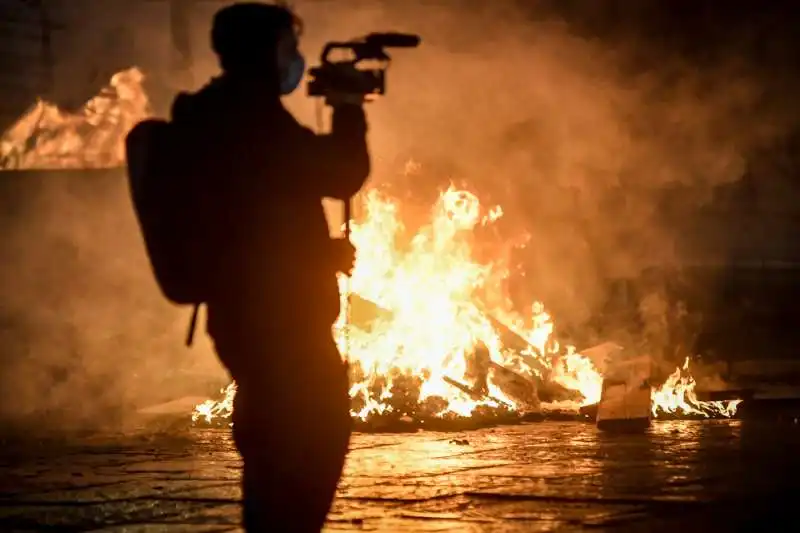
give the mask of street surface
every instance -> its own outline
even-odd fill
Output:
[[[655,422],[647,435],[609,435],[598,432],[593,425],[573,422],[550,422],[459,433],[421,433],[401,435],[357,435],[326,531],[481,532],[504,533],[547,531],[797,531],[800,515],[794,508],[800,462],[800,424],[793,420],[770,424],[745,421]],[[238,531],[239,459],[225,430],[193,430],[168,434],[84,438],[81,443],[40,439],[37,444],[11,440],[4,445],[0,464],[0,531],[207,532]]]

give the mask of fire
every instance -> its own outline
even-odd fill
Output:
[[[653,390],[651,410],[654,417],[662,413],[667,414],[673,414],[692,415],[704,417],[717,416],[730,417],[735,415],[741,400],[714,401],[698,401],[695,391],[696,382],[689,372],[689,358],[687,357],[682,367],[678,367],[668,378],[662,386]]]
[[[110,168],[124,165],[124,139],[130,129],[138,122],[151,116],[149,101],[142,85],[145,76],[138,68],[133,68],[116,73],[105,88],[75,113],[64,112],[53,104],[40,100],[22,117],[0,137],[0,169],[67,169]]]
[[[236,384],[233,382],[220,391],[222,395],[222,399],[218,401],[209,399],[197,405],[192,414],[192,421],[196,422],[201,419],[209,422],[219,417],[226,418],[230,417],[233,411],[233,402],[236,392]]]
[[[443,380],[449,376],[459,379],[466,373],[467,359],[479,341],[488,346],[493,359],[503,361],[498,340],[488,320],[473,303],[473,293],[484,285],[493,266],[478,263],[472,258],[468,234],[481,220],[480,205],[474,195],[451,188],[441,196],[434,209],[432,224],[420,229],[401,250],[396,245],[404,228],[397,217],[397,206],[373,191],[366,196],[367,221],[362,224],[354,224],[351,238],[359,253],[350,287],[352,291],[391,312],[391,317],[374,324],[369,332],[346,326],[344,312],[335,327],[338,346],[365,375],[352,386],[351,396],[363,399],[363,407],[353,414],[361,418],[392,408],[386,404],[396,376],[424,376],[419,392],[419,402],[435,396],[447,399],[447,410],[466,417],[481,403],[498,408],[496,400],[476,401]],[[489,383],[489,395],[514,405],[497,387]],[[341,276],[341,295],[346,296],[347,278]],[[371,385],[385,378],[385,383],[376,388]]]
[[[552,406],[574,408],[599,402],[603,377],[590,359],[571,346],[562,348],[557,341],[554,322],[541,303],[533,302],[525,312],[514,311],[503,287],[510,273],[502,245],[491,259],[478,257],[474,246],[481,243],[480,232],[503,218],[501,206],[484,207],[473,193],[451,187],[438,196],[426,225],[411,229],[404,224],[399,201],[372,189],[363,196],[364,218],[352,226],[352,240],[359,252],[352,277],[339,277],[342,312],[331,330],[340,350],[352,365],[352,417],[362,420],[381,415],[412,416],[433,418],[468,417],[485,410],[521,412],[541,410],[536,388],[556,388],[562,395]],[[0,138],[0,169],[76,169],[117,167],[124,164],[124,137],[133,125],[151,114],[141,71],[134,68],[114,74],[108,86],[76,113],[67,113],[41,100]],[[697,399],[687,362],[651,395],[653,415],[681,413],[704,416],[734,416],[739,402],[702,402]],[[194,408],[193,421],[226,420],[232,413],[236,387],[234,382],[221,391],[222,399],[205,401]],[[349,292],[352,296],[352,315],[346,312]]]
[[[598,403],[601,397],[602,387],[602,376],[599,374],[591,360],[576,351],[574,347],[569,346],[566,353],[563,357],[562,364],[557,366],[553,376],[553,380],[569,389],[580,391],[584,399],[583,405]]]
[[[496,282],[506,276],[502,261],[480,262],[472,251],[476,228],[497,222],[503,215],[499,205],[484,209],[475,194],[452,187],[442,193],[433,207],[429,223],[410,233],[401,221],[399,203],[373,189],[364,195],[364,222],[353,223],[351,238],[358,251],[353,277],[339,276],[342,312],[333,329],[336,342],[349,361],[355,378],[350,392],[353,403],[352,415],[360,420],[398,410],[397,395],[413,395],[412,408],[426,406],[430,417],[469,417],[478,407],[514,409],[524,408],[489,376],[484,390],[478,394],[469,387],[470,361],[478,350],[484,350],[490,363],[538,376],[542,370],[524,362],[533,359],[542,367],[553,371],[552,380],[576,392],[586,404],[598,401],[602,378],[589,360],[571,350],[558,365],[554,363],[560,347],[553,340],[554,324],[540,303],[533,303],[526,317],[503,308],[488,312],[478,295],[501,291]],[[198,406],[193,415],[195,420],[229,416],[235,387],[227,387],[220,402],[209,401]],[[348,323],[346,314],[348,289],[361,302],[368,302],[375,311],[374,316]],[[526,346],[518,353],[505,346],[497,326],[500,317]]]
[[[333,329],[340,351],[356,370],[350,393],[353,402],[352,417],[363,421],[374,415],[398,414],[396,409],[410,407],[396,399],[411,395],[415,406],[435,417],[469,417],[480,408],[522,410],[529,408],[508,394],[500,382],[488,378],[485,391],[477,396],[469,387],[453,386],[457,384],[468,385],[469,361],[482,346],[491,362],[529,377],[545,378],[576,394],[579,400],[555,402],[547,407],[574,410],[600,401],[603,377],[588,357],[569,345],[562,350],[555,338],[555,324],[540,302],[534,302],[526,315],[502,307],[488,312],[480,297],[491,293],[493,301],[504,301],[499,281],[506,275],[502,261],[480,262],[473,252],[474,233],[479,226],[494,223],[502,217],[502,209],[496,206],[485,210],[473,193],[451,187],[439,196],[428,223],[409,235],[402,221],[400,203],[372,189],[364,197],[365,217],[352,225],[352,240],[358,251],[353,277],[340,276],[342,312]],[[653,417],[668,415],[715,416],[732,417],[740,401],[703,402],[697,399],[687,362],[651,393]],[[231,416],[235,385],[224,388],[222,401],[208,401],[196,407],[192,420],[224,418]],[[369,302],[374,312],[370,320],[347,321],[348,289],[357,302]],[[522,349],[505,345],[501,323],[526,344]]]
[[[563,355],[554,337],[554,323],[540,302],[534,303],[525,315],[503,308],[488,311],[481,300],[505,301],[500,283],[507,275],[501,260],[481,262],[472,251],[477,228],[497,222],[503,215],[500,206],[483,208],[475,194],[451,187],[439,196],[427,224],[410,233],[402,222],[399,203],[374,189],[364,195],[364,221],[353,224],[351,238],[358,251],[353,277],[339,277],[342,311],[334,327],[334,336],[341,352],[346,356],[354,370],[351,391],[353,418],[362,419],[415,409],[433,417],[469,417],[479,408],[521,410],[531,408],[508,394],[491,372],[480,394],[470,384],[470,360],[482,349],[489,362],[530,377],[543,378],[546,371],[550,380],[577,394],[572,409],[599,401],[602,377],[589,359],[569,347]],[[229,416],[235,388],[228,387],[221,402],[208,401],[198,406],[193,415],[194,420]],[[367,301],[376,311],[368,321],[362,317],[348,324],[346,311],[348,290],[355,294],[356,304]],[[523,346],[507,347],[497,324],[503,323]]]

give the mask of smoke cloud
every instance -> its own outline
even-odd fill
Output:
[[[516,258],[526,269],[522,301],[540,299],[564,322],[585,323],[603,300],[608,279],[639,274],[650,266],[680,263],[685,221],[711,202],[718,186],[737,182],[747,173],[749,156],[787,130],[796,116],[783,100],[769,99],[763,75],[734,50],[711,65],[698,65],[679,56],[649,50],[647,40],[615,34],[601,38],[570,23],[582,10],[556,13],[542,7],[519,9],[513,2],[305,1],[294,3],[306,26],[302,49],[312,64],[324,42],[388,30],[421,33],[424,43],[418,50],[398,50],[388,77],[388,96],[369,108],[374,169],[372,185],[387,187],[411,203],[433,203],[433,194],[453,181],[473,189],[487,204],[504,207],[503,232],[509,236],[530,235],[528,247]],[[206,394],[225,378],[206,341],[191,352],[181,347],[188,314],[172,308],[162,301],[148,270],[122,178],[110,174],[54,183],[33,177],[23,191],[3,191],[25,211],[6,210],[2,280],[4,369],[0,378],[0,416],[10,420],[51,413],[65,424],[107,424],[141,406],[189,394]],[[177,87],[168,63],[169,29],[166,7],[151,3],[126,3],[125,20],[113,9],[87,20],[74,1],[73,22],[62,31],[59,64],[62,95],[80,99],[79,70],[91,48],[105,73],[137,65],[151,75],[151,97],[162,114]],[[218,3],[199,3],[191,13],[195,61],[194,89],[218,72],[208,45],[209,23]],[[315,125],[315,104],[298,93],[287,103],[303,122]],[[701,236],[702,244],[721,260],[727,251],[715,235]],[[665,218],[660,207],[671,189],[681,193]],[[403,176],[404,165],[410,158],[421,164],[421,171]],[[98,34],[126,30],[106,47]]]
[[[189,319],[188,311],[173,308],[161,298],[147,264],[122,172],[97,170],[55,176],[34,172],[3,176],[3,199],[18,209],[6,211],[0,291],[3,304],[0,316],[4,366],[0,375],[2,395],[0,420],[23,423],[35,421],[39,429],[76,429],[117,427],[129,421],[135,409],[183,396],[210,394],[226,381],[203,336],[191,352],[181,346]]]
[[[572,13],[521,7],[524,3],[436,2],[308,2],[295,4],[307,23],[306,52],[311,58],[325,41],[386,29],[421,33],[424,43],[418,50],[397,52],[388,80],[388,97],[370,110],[372,148],[376,164],[372,183],[392,186],[401,196],[430,198],[431,189],[444,188],[450,179],[476,190],[484,201],[502,205],[506,214],[503,224],[507,233],[530,233],[529,246],[519,259],[526,264],[529,298],[539,298],[562,319],[580,323],[586,320],[603,298],[606,279],[637,275],[648,267],[675,264],[692,258],[681,257],[686,219],[710,203],[718,186],[738,182],[748,169],[748,156],[786,130],[793,117],[787,114],[787,99],[767,105],[765,77],[734,48],[710,64],[701,64],[647,42],[641,35],[610,32],[601,39],[569,22],[580,18],[583,3],[572,3]],[[701,238],[699,245],[711,259],[723,260],[729,250],[716,233]],[[298,115],[312,123],[312,105],[300,95],[291,102]],[[398,176],[408,158],[421,162],[421,171],[409,178]],[[661,206],[670,191],[680,191],[666,219]]]

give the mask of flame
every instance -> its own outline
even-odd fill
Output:
[[[583,405],[595,404],[600,401],[602,390],[602,376],[595,367],[591,360],[576,351],[574,347],[568,346],[566,355],[562,359],[562,364],[555,367],[552,379],[568,389],[580,391],[584,398]]]
[[[98,95],[90,99],[78,112],[68,113],[41,99],[22,117],[0,137],[0,169],[67,169],[110,168],[124,165],[124,138],[135,124],[151,115],[149,101],[143,88],[144,74],[136,67],[115,74]]]
[[[436,408],[427,414],[434,417],[469,416],[481,407],[513,410],[522,408],[498,383],[488,380],[486,392],[478,396],[452,383],[468,374],[468,361],[480,345],[486,348],[491,361],[526,376],[542,378],[543,369],[551,381],[579,394],[581,401],[562,401],[547,405],[550,409],[571,410],[600,401],[603,377],[592,361],[570,345],[563,352],[555,338],[555,324],[540,302],[534,302],[524,315],[502,307],[487,313],[479,294],[503,292],[496,282],[503,277],[501,262],[479,262],[472,251],[473,231],[479,226],[496,222],[502,215],[502,208],[483,209],[474,194],[451,187],[440,196],[431,213],[430,222],[407,237],[398,202],[373,189],[364,196],[365,217],[362,223],[353,223],[351,238],[358,251],[353,277],[339,276],[342,311],[334,327],[334,336],[340,350],[358,370],[350,392],[353,403],[352,417],[359,419],[396,412],[396,397],[417,386],[415,401],[418,406],[431,399]],[[699,401],[694,391],[696,383],[688,370],[689,359],[660,386],[652,391],[652,416],[680,415],[734,417],[740,401]],[[347,323],[348,291],[379,306],[386,314],[375,318],[366,329]],[[230,416],[236,386],[228,386],[219,402],[207,401],[196,408],[192,419],[209,421]],[[505,346],[496,323],[501,322],[528,344],[518,352]]]
[[[651,397],[651,408],[653,416],[657,417],[661,414],[671,414],[692,415],[704,417],[718,416],[731,417],[735,415],[741,400],[712,401],[702,401],[698,400],[695,392],[696,382],[689,372],[689,358],[687,357],[682,367],[678,367],[667,379],[661,387],[653,390]]]
[[[558,403],[573,409],[599,401],[603,378],[590,359],[569,345],[563,351],[555,337],[555,323],[539,301],[520,313],[511,308],[503,287],[511,272],[501,248],[491,260],[479,259],[473,248],[481,229],[496,223],[504,216],[502,206],[483,207],[475,194],[451,186],[438,197],[427,224],[411,232],[403,223],[400,202],[372,189],[362,197],[366,216],[352,227],[352,240],[358,252],[352,277],[339,276],[342,311],[332,330],[337,345],[354,370],[351,391],[353,417],[360,419],[411,408],[433,417],[468,417],[481,408],[523,411],[531,407],[507,392],[497,372],[484,372],[484,378],[476,377],[474,367],[480,353],[485,367],[494,364],[531,383],[548,381],[575,392],[578,399]],[[0,169],[76,169],[116,167],[124,164],[124,137],[134,124],[152,115],[143,85],[144,75],[135,67],[115,74],[105,88],[74,114],[41,100],[0,137]],[[733,416],[740,401],[704,402],[697,400],[687,361],[652,393],[652,415],[683,414],[706,416]],[[237,384],[231,383],[221,391],[222,398],[197,404],[192,415],[193,422],[230,419]],[[346,310],[349,292],[382,311],[365,325],[348,323]],[[419,164],[408,162],[406,172],[419,172]]]
[[[235,382],[231,382],[227,387],[221,389],[222,399],[218,401],[209,399],[195,406],[192,416],[192,422],[196,422],[202,418],[207,424],[218,418],[229,418],[233,411],[233,402],[237,388]]]
[[[363,420],[375,415],[398,413],[398,397],[412,393],[414,407],[430,405],[427,415],[435,417],[469,417],[479,408],[520,410],[519,402],[505,393],[503,387],[490,377],[482,394],[469,389],[469,360],[482,347],[492,362],[525,375],[541,377],[542,368],[550,371],[552,380],[584,398],[572,408],[599,401],[602,377],[590,360],[571,348],[559,358],[560,345],[554,341],[554,323],[540,302],[533,303],[524,315],[504,308],[487,311],[481,299],[504,301],[500,282],[507,275],[501,261],[481,262],[472,251],[476,228],[495,223],[504,213],[498,205],[485,210],[474,193],[450,187],[439,196],[427,224],[410,233],[401,220],[399,202],[373,189],[363,195],[364,221],[351,224],[351,238],[358,252],[352,277],[339,276],[342,311],[332,330],[340,351],[356,369],[350,393],[353,403],[352,417]],[[384,310],[365,327],[347,323],[348,291]],[[219,402],[208,401],[195,408],[194,419],[210,420],[229,417],[235,388],[229,387]],[[517,352],[505,346],[497,322],[502,323],[527,346]]]
[[[363,398],[364,407],[352,414],[361,418],[392,408],[385,402],[394,384],[394,376],[424,376],[419,393],[419,402],[435,396],[447,399],[447,410],[467,417],[479,403],[443,380],[448,376],[459,378],[466,373],[466,358],[480,340],[493,348],[492,357],[498,358],[498,344],[491,325],[472,302],[473,292],[485,283],[492,267],[474,262],[466,234],[481,220],[479,203],[474,195],[451,188],[440,197],[434,209],[432,223],[418,231],[403,250],[396,246],[403,228],[397,217],[397,206],[372,190],[366,197],[367,221],[352,226],[352,240],[358,251],[358,258],[349,288],[356,293],[390,311],[392,318],[375,325],[369,333],[346,327],[344,312],[335,325],[337,345],[364,372],[364,379],[352,385],[351,396]],[[490,385],[490,394],[513,405],[497,388]],[[341,295],[346,296],[346,277],[340,276]],[[377,389],[371,385],[388,376],[384,386]],[[490,399],[485,402],[497,408],[497,403]]]

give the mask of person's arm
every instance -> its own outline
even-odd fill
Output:
[[[353,196],[362,188],[369,176],[371,168],[370,159],[366,137],[368,129],[364,110],[362,106],[348,104],[334,107],[331,132],[323,135],[317,135],[309,130],[304,130],[308,135],[303,152],[297,155],[303,174],[309,182],[302,185],[314,190],[314,195],[346,200]]]

